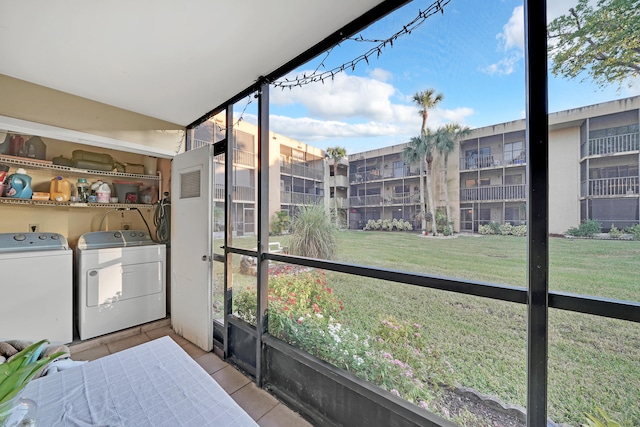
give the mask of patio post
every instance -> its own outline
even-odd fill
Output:
[[[262,342],[263,333],[267,332],[268,320],[267,312],[268,296],[268,260],[264,258],[264,254],[269,252],[269,147],[270,143],[269,132],[269,84],[262,80],[258,92],[258,181],[257,185],[258,189],[257,207],[258,215],[258,225],[257,229],[258,237],[257,247],[258,251],[257,280],[257,309],[256,330],[257,334],[256,345],[256,384],[260,387],[262,383],[264,365],[263,361]]]
[[[529,146],[526,152],[526,167],[528,191],[528,214],[529,224],[527,236],[527,282],[528,286],[527,339],[527,426],[534,427],[547,425],[548,338],[548,213],[549,207],[548,192],[548,107],[546,1],[524,0],[525,34],[526,121],[526,140]]]

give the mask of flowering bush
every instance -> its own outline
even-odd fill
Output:
[[[407,221],[400,219],[395,218],[392,220],[385,219],[373,220],[369,220],[366,225],[364,229],[366,231],[376,230],[391,231],[412,231],[413,227],[411,223]]]
[[[284,315],[292,319],[296,319],[312,316],[338,316],[343,307],[341,302],[333,295],[333,290],[327,285],[324,272],[308,272],[287,274],[287,269],[283,272],[269,278],[268,306],[270,320]],[[256,324],[257,305],[255,291],[250,286],[233,297],[238,317],[250,323]]]
[[[343,303],[334,295],[333,289],[327,285],[324,272],[311,272],[277,275],[269,279],[268,306],[269,332],[280,339],[357,376],[381,387],[396,395],[425,409],[442,412],[435,395],[439,385],[453,383],[454,368],[431,344],[421,325],[389,318],[382,320],[374,331],[369,333],[356,331],[342,320]],[[246,289],[234,297],[239,318],[255,324],[256,304],[255,291]]]
[[[511,235],[513,230],[513,228],[512,224],[507,222],[499,226],[501,236],[502,235]]]
[[[523,225],[513,226],[512,224],[507,222],[501,225],[493,221],[485,225],[480,225],[478,228],[478,232],[483,235],[492,235],[496,234],[501,235],[526,236],[527,230],[527,226]]]

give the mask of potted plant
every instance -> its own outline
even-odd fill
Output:
[[[0,426],[4,426],[8,421],[15,421],[12,415],[20,403],[20,398],[19,393],[31,380],[41,373],[44,368],[52,361],[66,353],[62,351],[45,356],[41,357],[43,351],[49,342],[48,340],[42,340],[26,347],[10,358],[7,362],[0,364]]]

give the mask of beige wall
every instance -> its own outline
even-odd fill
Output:
[[[184,149],[181,142],[184,129],[179,126],[81,98],[5,76],[0,74],[0,115],[30,122],[52,126],[125,141],[159,150],[180,151]],[[105,217],[102,229],[120,229],[123,223],[130,223],[132,228],[146,230],[146,226],[137,211],[111,212],[105,208],[88,208],[1,204],[2,221],[0,221],[0,232],[29,232],[29,224],[38,224],[40,231],[59,233],[66,236],[73,245],[82,233],[99,230],[101,219]],[[89,145],[79,144],[45,137],[41,138],[46,146],[46,160],[62,155],[70,159],[74,150],[79,149],[112,155],[113,159],[121,163],[142,164],[144,155],[126,152]],[[61,175],[75,183],[80,175],[76,173],[66,175],[58,171],[25,167],[27,174],[31,176],[34,190],[48,192],[51,178]],[[170,171],[170,159],[158,159],[158,167],[163,177],[161,183],[162,189],[169,189]],[[150,227],[154,231],[152,207],[140,209]],[[92,183],[100,177],[95,175],[86,175],[87,180]],[[158,181],[145,181],[145,186],[158,185]],[[105,177],[104,181],[111,183],[115,177]],[[15,173],[17,166],[11,165],[10,173]]]
[[[175,153],[184,151],[184,127],[174,124],[58,91],[16,79],[0,74],[0,115],[28,121],[130,142]]]
[[[580,221],[580,204],[579,200],[580,182],[580,128],[576,126],[572,128],[551,131],[549,135],[550,142],[549,147],[549,232],[556,234],[563,234],[568,228],[577,226]]]

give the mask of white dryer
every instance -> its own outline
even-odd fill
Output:
[[[28,232],[30,233],[0,233],[0,341],[11,339],[34,341],[46,339],[53,343],[65,344],[73,341],[73,254],[65,237],[56,233]]]
[[[79,239],[76,251],[78,332],[80,339],[84,340],[166,317],[166,279],[165,275],[166,249],[164,244],[156,244],[145,231],[134,230],[86,232]]]

